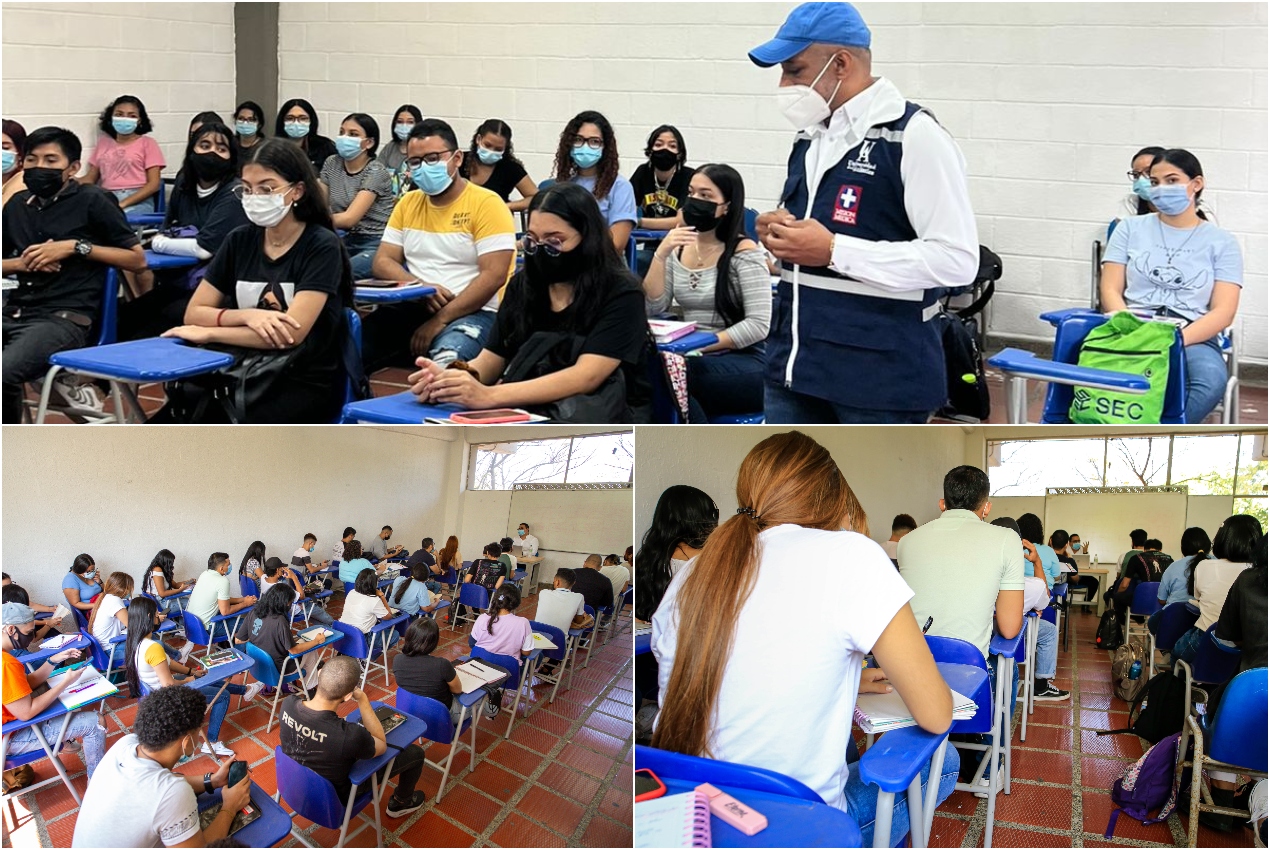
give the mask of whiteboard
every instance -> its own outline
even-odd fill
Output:
[[[623,553],[633,542],[633,491],[628,488],[616,490],[519,490],[512,493],[510,516],[507,521],[507,532],[512,538],[519,522],[529,523],[543,550],[591,554]]]
[[[1120,556],[1131,547],[1129,532],[1140,527],[1165,544],[1166,551],[1177,545],[1187,521],[1187,496],[1181,493],[1098,493],[1079,495],[1049,495],[1045,501],[1045,529],[1047,535],[1056,529],[1079,533],[1083,542],[1090,544],[1093,557],[1100,563],[1117,562]]]
[[[1215,537],[1223,522],[1233,514],[1233,496],[1189,496],[1186,523],[1187,527],[1196,526],[1205,530],[1211,539]],[[1166,545],[1166,551],[1173,552],[1171,548],[1179,545],[1179,541],[1162,540]]]

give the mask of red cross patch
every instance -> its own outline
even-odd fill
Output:
[[[839,190],[836,197],[833,215],[833,221],[841,224],[856,225],[862,193],[862,187],[854,185],[843,185]]]

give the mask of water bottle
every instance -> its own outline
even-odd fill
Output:
[[[1142,665],[1140,660],[1135,660],[1132,664],[1129,673],[1129,680],[1137,680],[1141,673]]]

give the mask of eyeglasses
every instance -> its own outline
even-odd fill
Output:
[[[1149,173],[1131,170],[1126,173],[1130,181],[1133,182],[1141,178],[1149,178]]]
[[[264,196],[266,197],[277,194],[283,194],[296,184],[289,183],[279,187],[262,186],[252,190],[244,184],[240,184],[234,187],[231,191],[236,198],[241,199],[245,196]]]
[[[572,148],[588,147],[595,150],[600,150],[603,146],[603,138],[587,138],[580,136],[574,136],[571,141]]]
[[[310,124],[311,120],[308,118],[302,118],[288,117],[284,119],[284,124]]]
[[[432,165],[448,161],[456,151],[452,148],[443,152],[431,153],[427,154],[422,157],[410,158],[406,160],[406,164],[412,169],[419,167],[421,164]]]
[[[556,239],[551,239],[542,241],[538,241],[527,235],[522,240],[525,255],[532,255],[537,253],[538,249],[542,248],[545,254],[550,257],[558,257],[563,251],[563,241]]]

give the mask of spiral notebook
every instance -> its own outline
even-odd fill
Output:
[[[874,734],[894,729],[918,725],[897,691],[886,694],[871,693],[858,695],[854,713],[855,721],[864,732]],[[969,719],[974,717],[977,709],[975,702],[952,690],[953,704],[953,720]]]
[[[676,847],[712,847],[709,799],[703,794],[695,792],[669,795],[635,804],[636,837],[634,847],[639,848]]]

